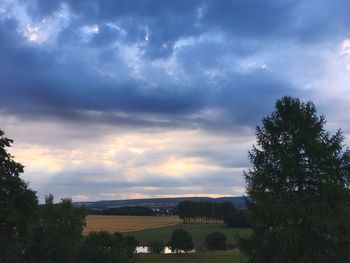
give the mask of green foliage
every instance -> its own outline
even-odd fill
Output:
[[[171,237],[167,244],[170,247],[171,251],[177,253],[183,251],[187,252],[193,249],[193,241],[191,236],[188,231],[187,231],[183,229],[175,229],[173,232]]]
[[[248,214],[246,210],[237,210],[227,215],[224,219],[224,221],[227,227],[234,228],[250,228],[251,226],[250,222],[249,221]]]
[[[154,253],[158,254],[163,252],[164,248],[164,243],[162,241],[158,240],[153,240],[155,241],[152,241],[148,243],[148,247],[150,251],[150,253]]]
[[[28,253],[28,261],[37,263],[46,262],[54,263],[67,262],[74,262],[79,250],[79,246],[82,239],[82,231],[85,224],[85,216],[86,216],[84,208],[78,207],[74,207],[70,199],[62,199],[60,203],[56,204],[53,203],[53,195],[46,196],[45,205],[38,208],[38,213],[39,221],[35,228],[35,234],[30,246]]]
[[[206,246],[208,250],[226,250],[227,247],[226,246],[227,237],[223,234],[220,232],[213,232],[206,237]]]
[[[121,233],[117,233],[111,234],[107,232],[91,232],[88,237],[86,237],[81,247],[79,258],[78,262],[85,263],[93,263],[97,262],[106,263],[120,263],[129,262],[133,254],[130,251],[134,252],[136,248],[137,244],[133,238],[128,237],[124,237]]]
[[[325,130],[325,117],[317,115],[315,107],[311,102],[303,103],[297,99],[285,96],[282,100],[277,101],[275,110],[271,115],[264,118],[262,127],[257,127],[256,133],[258,147],[254,147],[249,154],[253,167],[245,176],[247,191],[251,199],[248,206],[254,230],[251,238],[239,240],[241,249],[251,262],[350,262],[349,254],[350,243],[349,176],[350,167],[349,153],[343,149],[343,137],[340,131],[333,135]]]
[[[34,212],[37,205],[37,200],[35,192],[29,189],[27,185],[19,176],[23,171],[23,166],[15,161],[10,153],[8,153],[6,148],[11,146],[13,141],[5,137],[4,136],[4,132],[0,129],[0,258],[0,262],[23,262],[23,259],[26,247],[31,237],[31,226],[35,219]]]
[[[133,254],[134,254],[135,250],[139,243],[137,239],[134,236],[128,235],[124,237],[124,239],[125,247],[127,255],[130,258],[132,258]]]

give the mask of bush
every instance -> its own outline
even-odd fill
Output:
[[[164,243],[162,241],[156,240],[157,241],[153,241],[149,242],[148,246],[150,253],[155,253],[159,254],[163,252],[164,248]]]
[[[121,233],[117,233],[111,234],[102,230],[101,232],[91,232],[85,239],[81,247],[79,261],[77,262],[86,263],[93,263],[97,262],[110,263],[117,263],[128,262],[131,258],[136,247],[136,243],[134,237],[124,237]]]
[[[206,246],[208,250],[226,250],[226,244],[227,238],[223,233],[219,232],[214,232],[212,233],[207,235],[206,240]]]
[[[171,237],[167,244],[170,247],[171,251],[177,253],[181,251],[187,252],[193,249],[193,241],[191,235],[186,230],[182,229],[175,229],[173,232]]]

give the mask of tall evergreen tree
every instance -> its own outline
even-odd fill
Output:
[[[248,205],[254,232],[250,238],[240,240],[240,248],[251,262],[350,262],[349,254],[350,248],[350,224],[349,193],[350,157],[349,151],[345,150],[343,143],[344,139],[340,130],[333,135],[325,130],[326,121],[324,116],[318,116],[313,102],[302,103],[298,98],[284,97],[276,103],[275,110],[271,115],[262,119],[262,127],[256,128],[257,145],[248,154],[254,167],[245,174],[246,188],[250,201]]]

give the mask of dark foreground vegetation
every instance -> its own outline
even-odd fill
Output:
[[[241,251],[245,254],[250,262],[309,262],[350,262],[350,151],[345,148],[343,135],[340,130],[333,134],[325,130],[326,120],[324,116],[318,116],[313,102],[304,103],[297,99],[289,97],[285,97],[276,103],[275,111],[271,115],[264,118],[261,127],[256,128],[257,146],[250,151],[249,156],[253,166],[245,175],[247,192],[251,200],[248,205],[253,230],[253,234],[249,238],[241,239],[240,244]]]

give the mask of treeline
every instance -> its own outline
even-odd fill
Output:
[[[242,210],[237,210],[233,203],[229,202],[209,202],[203,201],[199,202],[187,201],[183,201],[178,204],[177,208],[177,212],[178,216],[182,219],[184,223],[214,223],[223,222],[229,227],[248,227],[250,226],[248,218],[246,211]]]
[[[35,219],[27,228],[28,233],[27,240],[22,243],[22,253],[15,257],[9,253],[6,262],[41,263],[59,263],[63,262],[70,263],[120,262],[129,262],[132,258],[138,242],[133,236],[126,236],[120,233],[109,233],[104,231],[98,232],[92,232],[87,236],[83,236],[82,233],[85,223],[86,212],[84,207],[74,207],[70,199],[63,199],[57,204],[53,204],[53,195],[46,196],[45,205],[39,205],[34,212]]]
[[[97,209],[88,210],[87,213],[91,215],[120,215],[139,216],[151,216],[156,214],[156,212],[152,210],[152,209],[148,207],[138,206],[122,206],[124,207],[120,207],[101,209],[97,210]]]
[[[225,202],[219,203],[203,201],[199,202],[187,201],[183,201],[178,204],[177,208],[177,212],[179,216],[183,221],[185,223],[203,223],[216,222],[223,221],[228,215],[236,210],[234,204],[230,202]]]

